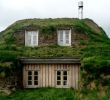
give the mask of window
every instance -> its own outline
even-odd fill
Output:
[[[38,31],[26,31],[25,34],[25,46],[32,46],[30,47],[38,46]]]
[[[39,84],[38,85],[39,75],[39,71],[28,71],[28,84],[27,82],[28,86],[38,86]]]
[[[58,30],[58,44],[61,46],[71,46],[71,30]]]
[[[67,86],[68,86],[68,71],[64,70],[66,71],[61,70],[57,70],[59,71],[56,71],[56,85],[59,86],[63,87],[64,85],[64,87]]]
[[[57,71],[57,85],[61,85],[61,71]]]
[[[28,85],[32,85],[32,71],[28,71]]]
[[[38,85],[38,71],[34,71],[34,85]]]

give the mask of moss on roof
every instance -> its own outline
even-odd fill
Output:
[[[38,19],[34,18],[36,19],[26,19],[17,21],[11,25],[4,31],[1,33],[6,33],[10,31],[15,31],[25,28],[25,27],[33,25],[33,26],[40,27],[47,27],[51,26],[55,27],[59,26],[57,27],[61,26],[65,26],[78,27],[82,27],[82,28],[86,27],[90,29],[96,33],[103,33],[101,34],[105,35],[105,32],[96,24],[95,23],[95,22],[89,19],[85,19],[81,20],[73,18],[61,18],[51,19],[53,18],[45,19]]]
[[[81,20],[73,18],[62,18],[50,19],[52,18],[46,19],[38,19],[34,18],[36,19],[26,19],[17,21],[11,25],[5,30],[0,33],[0,49],[1,55],[9,52],[9,53],[14,51],[18,56],[30,56],[28,57],[35,56],[40,57],[44,56],[44,57],[61,56],[68,56],[81,55],[80,50],[81,52],[82,46],[83,48],[86,44],[86,47],[96,45],[101,45],[106,44],[106,45],[110,43],[108,38],[106,34],[103,30],[103,29],[98,26],[95,22],[89,19],[85,19]],[[50,28],[47,27],[50,27],[69,26],[69,27],[74,28],[77,32],[85,34],[90,38],[88,43],[85,42],[87,41],[81,41],[81,44],[77,46],[73,47],[62,47],[55,45],[56,46],[40,47],[32,48],[28,48],[21,46],[23,47],[18,46],[15,44],[13,34],[18,31],[24,29],[29,26],[32,26],[41,28],[44,27],[45,27],[49,29],[47,30],[48,32]],[[6,53],[3,53],[4,52]]]

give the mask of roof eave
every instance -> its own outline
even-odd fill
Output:
[[[80,59],[78,58],[22,58],[20,59],[21,63],[26,64],[34,64],[32,63],[37,64],[80,64]]]

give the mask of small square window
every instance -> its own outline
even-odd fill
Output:
[[[67,80],[67,76],[65,76],[64,75],[63,80]]]
[[[58,36],[57,34],[58,38],[58,44],[61,46],[71,46],[71,30],[58,30],[58,34],[57,32]]]
[[[38,75],[38,71],[36,71],[35,70],[34,75]]]
[[[32,80],[32,76],[28,76],[28,80]]]
[[[61,81],[57,81],[57,85],[61,85]]]
[[[56,77],[56,81],[57,85],[63,86],[67,86],[68,84],[68,71],[66,70],[59,70],[58,72],[57,70]],[[63,66],[63,68],[64,68],[64,67]]]
[[[28,81],[28,85],[32,85],[32,81]]]
[[[63,81],[63,85],[67,85],[67,81]]]
[[[28,71],[28,75],[32,75],[32,71]]]
[[[34,76],[34,80],[38,80],[38,76]]]
[[[25,34],[25,46],[32,46],[30,47],[38,46],[38,31],[26,31]]]
[[[57,71],[57,75],[61,75],[61,71]]]
[[[57,80],[61,80],[61,76],[57,76]]]
[[[67,71],[63,71],[63,75],[67,75]]]
[[[34,81],[34,85],[38,85],[38,81]]]

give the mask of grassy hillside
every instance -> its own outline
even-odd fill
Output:
[[[76,91],[72,89],[62,89],[46,88],[41,88],[43,89],[38,89],[18,90],[17,91],[12,93],[12,94],[8,96],[2,93],[0,93],[0,100],[32,100],[30,99],[39,100],[109,100],[110,98],[110,91],[109,89],[104,91],[103,89],[103,91],[93,90],[85,90],[78,92],[80,91]]]
[[[110,84],[110,73],[109,75],[110,69],[110,40],[107,36],[106,34],[101,27],[100,27],[90,19],[84,19],[82,20],[70,18],[58,18],[56,19],[29,19],[21,20],[16,22],[10,26],[5,30],[0,33],[0,76],[2,77],[6,77],[14,74],[13,71],[17,69],[18,71],[17,62],[19,57],[67,57],[80,56],[81,58],[81,66],[82,64],[81,71],[81,85],[82,87],[86,86],[87,87],[92,88],[92,84],[94,83],[96,87],[93,88],[95,88],[101,85],[105,86],[109,86],[107,85]],[[15,42],[13,34],[18,31],[21,30],[30,25],[36,27],[43,28],[44,26],[47,30],[44,32],[51,33],[53,27],[58,27],[64,25],[69,26],[75,29],[75,31],[81,34],[85,34],[89,37],[88,41],[82,40],[79,45],[74,46],[70,47],[61,47],[57,45],[46,46],[36,47],[35,48],[20,46],[16,45]]]

